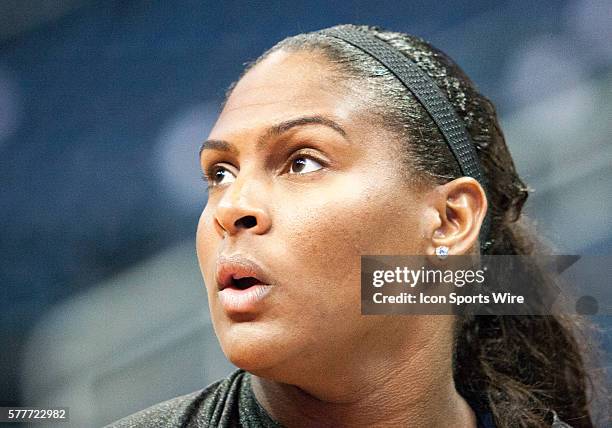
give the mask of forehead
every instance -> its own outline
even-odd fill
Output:
[[[362,107],[360,99],[348,81],[337,75],[322,54],[311,52],[288,52],[280,50],[273,53],[254,67],[238,82],[227,101],[221,114],[211,133],[211,139],[220,134],[227,134],[265,126],[295,117],[317,115],[332,117],[343,122],[348,121],[355,112]]]

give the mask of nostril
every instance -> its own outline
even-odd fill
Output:
[[[235,226],[238,228],[242,227],[245,228],[250,228],[254,227],[257,223],[256,217],[252,216],[245,216],[235,221]]]

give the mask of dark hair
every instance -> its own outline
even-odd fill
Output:
[[[499,427],[527,427],[550,426],[552,408],[564,422],[576,427],[593,427],[589,407],[589,389],[592,385],[583,360],[585,346],[577,336],[579,320],[566,316],[473,316],[457,317],[453,363],[456,388],[470,403],[489,408]],[[476,90],[475,86],[460,68],[446,55],[418,37],[367,26],[344,25],[337,27],[361,29],[387,42],[413,61],[433,79],[452,103],[472,138],[489,184],[488,194],[491,217],[490,245],[486,254],[528,255],[536,251],[535,241],[528,232],[521,211],[530,191],[518,175],[501,131],[493,104]],[[404,164],[412,175],[432,183],[445,183],[462,175],[457,163],[439,130],[426,111],[389,70],[365,53],[341,40],[313,32],[287,38],[270,49],[247,67],[244,73],[276,50],[321,52],[328,61],[334,72],[329,77],[341,83],[356,81],[370,97],[372,117],[396,133],[405,144]]]

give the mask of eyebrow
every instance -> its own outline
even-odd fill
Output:
[[[322,125],[332,129],[347,139],[347,133],[338,123],[328,118],[318,115],[312,116],[305,116],[281,122],[268,128],[264,135],[259,138],[257,144],[257,148],[261,149],[264,144],[272,137],[279,136],[293,128],[306,125]],[[199,152],[200,158],[203,150],[215,150],[236,153],[237,155],[238,151],[234,145],[226,141],[213,139],[204,141],[201,146]]]
[[[199,156],[200,158],[204,150],[214,150],[227,152],[231,152],[237,154],[238,152],[236,148],[231,144],[226,141],[222,140],[209,139],[203,142],[199,150]]]

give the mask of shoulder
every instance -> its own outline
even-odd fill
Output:
[[[110,424],[104,428],[142,428],[154,426],[159,427],[178,427],[185,426],[195,419],[202,420],[210,419],[213,415],[219,411],[218,407],[226,402],[227,395],[233,393],[237,388],[244,374],[243,370],[237,370],[225,378],[219,380],[200,390],[159,403]]]

